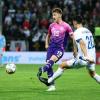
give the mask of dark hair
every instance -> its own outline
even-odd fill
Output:
[[[54,8],[52,11],[52,13],[56,12],[57,13],[62,14],[62,10],[59,8]]]
[[[74,17],[73,20],[74,21],[75,21],[79,24],[83,22],[82,16],[78,15]]]

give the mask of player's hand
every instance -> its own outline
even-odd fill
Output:
[[[45,45],[45,48],[48,49],[49,45]]]

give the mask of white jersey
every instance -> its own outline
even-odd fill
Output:
[[[78,56],[84,56],[82,51],[81,50],[79,43],[80,40],[82,39],[84,42],[85,43],[88,56],[89,56],[93,58],[94,58],[94,62],[96,60],[96,56],[95,49],[94,41],[92,33],[86,28],[84,27],[80,27],[82,28],[77,28],[79,29],[75,30],[74,35],[74,39],[75,37],[76,44],[78,48]]]

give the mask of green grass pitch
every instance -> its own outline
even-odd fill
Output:
[[[85,68],[79,69],[67,70],[56,82],[56,91],[50,92],[48,92],[44,91],[48,88],[45,85],[39,82],[36,75],[38,70],[38,66],[41,66],[39,65],[17,65],[17,69],[15,73],[11,75],[10,75],[5,72],[5,68],[0,68],[0,100],[100,100],[100,84],[96,83],[88,74],[86,69]],[[96,66],[96,70],[100,75],[100,66]],[[57,67],[57,66],[54,66],[56,71]]]

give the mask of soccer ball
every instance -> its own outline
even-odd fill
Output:
[[[14,63],[10,63],[6,65],[6,72],[9,74],[11,74],[15,72],[16,70],[16,65]]]

